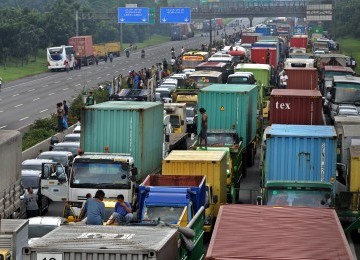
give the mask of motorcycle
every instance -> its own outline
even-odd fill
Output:
[[[145,51],[142,51],[141,54],[141,58],[145,58]]]

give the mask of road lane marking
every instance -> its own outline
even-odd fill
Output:
[[[81,84],[77,84],[74,86],[81,86]]]
[[[97,77],[97,79],[101,79],[101,75],[100,77]]]
[[[38,113],[42,113],[48,111],[48,109],[43,109],[45,110],[42,110]]]
[[[5,111],[0,111],[0,113],[3,113]]]
[[[18,94],[14,94],[13,97],[20,95]]]
[[[37,98],[33,99],[33,101],[36,101],[40,99],[41,98]]]
[[[53,82],[56,84],[60,83],[60,81],[55,81],[57,82]]]
[[[49,93],[48,95],[50,96],[56,94],[54,93]]]
[[[24,104],[18,104],[20,105],[16,105],[15,107],[19,107],[23,105]]]
[[[106,76],[110,76],[110,74],[106,74]]]
[[[70,88],[65,88],[62,90],[68,90]]]
[[[35,90],[36,89],[32,89],[28,90],[28,92],[31,92]]]
[[[3,125],[5,126],[1,126],[0,129],[4,128],[8,125]]]
[[[22,121],[29,118],[30,117],[25,117],[21,119],[18,120],[21,121]]]

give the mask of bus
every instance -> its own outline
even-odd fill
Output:
[[[187,52],[183,54],[182,59],[182,66],[181,64],[182,69],[190,68],[194,68],[199,64],[203,62],[207,61],[209,55],[208,52],[197,51],[193,51],[191,52]]]
[[[201,71],[196,71],[189,75],[189,79],[195,80],[193,81],[197,83],[196,84],[197,88],[200,89],[208,86],[211,84],[219,84],[223,83],[223,78],[222,80],[223,73],[218,71],[215,71],[203,70]]]
[[[68,63],[70,69],[73,69],[75,66],[75,52],[73,48],[73,46],[67,46],[63,45],[58,47],[53,47],[47,48],[47,57],[48,69],[52,71],[65,70]]]

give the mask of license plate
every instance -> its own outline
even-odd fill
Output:
[[[37,258],[35,259],[40,260],[63,260],[63,254],[59,253],[37,253]]]

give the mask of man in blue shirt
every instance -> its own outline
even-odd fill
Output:
[[[117,196],[117,198],[118,202],[115,204],[115,208],[114,212],[117,213],[116,216],[117,221],[119,224],[125,221],[127,225],[128,224],[132,221],[133,218],[132,209],[129,203],[124,201],[124,196],[121,194]]]
[[[103,190],[98,190],[96,193],[94,198],[88,198],[84,206],[84,211],[85,211],[87,215],[87,219],[86,224],[89,225],[103,225],[103,223],[105,216],[105,205],[103,201],[105,194]]]

